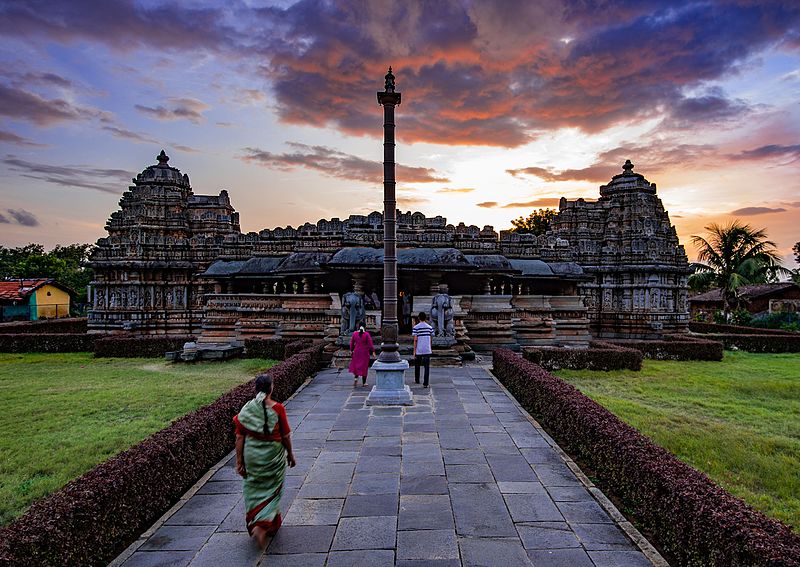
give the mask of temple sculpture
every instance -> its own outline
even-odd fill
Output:
[[[451,297],[446,293],[447,289],[446,286],[439,286],[439,293],[432,298],[431,305],[431,315],[434,331],[434,337],[454,337],[455,333],[453,317],[453,310]]]
[[[226,190],[215,196],[194,195],[187,176],[169,165],[163,150],[155,164],[146,168],[135,179],[106,225],[109,236],[100,239],[90,261],[96,275],[91,287],[90,333],[195,334],[199,343],[241,344],[249,337],[307,337],[328,340],[332,351],[363,320],[374,335],[380,331],[383,257],[383,214],[376,212],[243,234]],[[444,217],[397,211],[398,303],[409,313],[427,312],[452,355],[532,345],[586,346],[591,336],[648,337],[687,331],[687,258],[654,186],[626,162],[622,172],[601,188],[597,202],[563,199],[547,233],[539,236],[450,223]],[[408,317],[401,317],[401,332],[407,332]]]

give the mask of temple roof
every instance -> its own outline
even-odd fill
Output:
[[[512,272],[516,270],[509,259],[502,255],[496,254],[487,254],[485,255],[467,255],[465,256],[470,263],[481,270],[496,272]]]
[[[508,261],[513,268],[520,271],[522,276],[554,277],[555,275],[549,264],[541,260],[533,259],[512,259]]]
[[[240,269],[248,262],[236,260],[238,261],[217,260],[211,264],[201,276],[228,276],[239,273]]]
[[[182,174],[179,169],[172,167],[168,165],[169,158],[163,149],[157,157],[158,164],[149,166],[142,171],[133,181],[137,184],[156,184],[175,185],[189,187],[189,181],[188,175]]]
[[[238,273],[242,275],[249,274],[262,274],[274,272],[279,266],[283,260],[288,257],[254,257],[244,262]]]
[[[456,269],[469,269],[473,266],[460,250],[453,248],[402,248],[397,250],[398,266],[426,268],[430,267]],[[346,247],[335,253],[327,263],[328,267],[368,267],[377,268],[382,267],[384,259],[383,250],[379,248],[361,247]]]

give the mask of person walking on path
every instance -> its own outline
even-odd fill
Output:
[[[413,341],[413,352],[415,360],[415,383],[420,384],[420,365],[424,366],[424,388],[429,388],[430,360],[432,352],[431,345],[431,338],[433,334],[433,329],[427,322],[427,314],[424,312],[420,312],[418,317],[419,323],[413,327],[412,331]]]
[[[256,397],[245,404],[237,416],[233,418],[236,434],[236,471],[244,480],[243,490],[245,505],[247,529],[251,536],[255,536],[261,548],[265,548],[267,537],[276,533],[282,522],[280,501],[287,463],[290,468],[296,465],[290,437],[290,428],[283,405],[271,399],[272,379],[267,373],[256,376]]]
[[[373,341],[369,333],[365,331],[364,324],[361,321],[358,331],[353,333],[350,340],[351,362],[349,366],[349,371],[353,373],[354,377],[353,387],[357,386],[358,377],[362,376],[362,386],[366,385],[368,372],[370,364],[370,357],[375,353]]]

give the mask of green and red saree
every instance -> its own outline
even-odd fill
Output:
[[[279,402],[269,409],[260,399],[254,399],[246,403],[234,420],[237,435],[245,435],[244,460],[247,473],[243,488],[248,532],[252,534],[253,529],[257,526],[264,528],[269,535],[275,533],[281,525],[280,501],[287,462],[286,450],[281,442],[281,436],[289,434],[290,430],[284,407]]]

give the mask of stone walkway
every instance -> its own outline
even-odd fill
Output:
[[[367,388],[353,388],[349,374],[332,369],[321,372],[287,404],[298,466],[288,470],[283,498],[284,524],[263,555],[246,533],[241,487],[232,456],[217,466],[192,492],[113,564],[128,567],[159,566],[384,566],[399,565],[476,566],[641,566],[666,564],[577,469],[483,367],[432,368],[430,390],[412,384],[416,405],[408,408],[364,407]],[[413,382],[413,372],[406,372],[406,382]],[[645,555],[630,537],[639,540]]]

